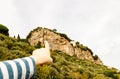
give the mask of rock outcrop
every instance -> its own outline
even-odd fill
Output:
[[[84,59],[89,60],[98,64],[102,64],[102,62],[99,58],[99,56],[96,60],[94,57],[92,52],[88,47],[78,44],[76,44],[76,41],[74,45],[70,42],[70,40],[66,35],[61,33],[57,33],[55,29],[55,31],[53,30],[52,30],[45,28],[39,27],[30,32],[27,38],[29,43],[34,46],[36,46],[39,42],[43,47],[44,45],[44,40],[47,40],[49,42],[51,50],[58,50],[63,52],[71,56],[75,55],[77,57],[80,59]]]

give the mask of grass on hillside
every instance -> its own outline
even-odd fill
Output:
[[[109,69],[105,66],[101,65],[98,65],[94,63],[87,60],[82,60],[78,59],[74,56],[70,56],[60,51],[56,51],[51,51],[51,55],[54,61],[55,62],[49,65],[37,66],[36,72],[34,76],[34,79],[120,79],[120,74],[117,70],[113,68]],[[35,49],[37,49],[29,44],[29,43],[13,38],[0,34],[0,60],[2,61],[12,59],[19,58],[27,56],[30,56],[33,50]]]

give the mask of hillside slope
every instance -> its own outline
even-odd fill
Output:
[[[49,42],[51,50],[58,50],[63,52],[71,56],[75,56],[80,59],[85,59],[93,62],[98,64],[102,64],[102,62],[98,56],[97,55],[93,56],[93,53],[91,49],[86,46],[83,46],[85,45],[79,43],[79,42],[72,41],[67,35],[62,33],[58,33],[55,29],[53,30],[46,28],[39,27],[30,32],[28,36],[27,37],[28,40],[30,44],[34,46],[39,45],[43,46],[44,44],[43,45],[44,40],[47,40]]]
[[[90,61],[84,59],[80,59],[75,56],[71,56],[58,50],[51,50],[51,55],[53,59],[53,63],[50,65],[37,66],[36,74],[35,74],[34,78],[37,79],[120,79],[120,73],[117,69],[113,68],[108,68],[107,66],[96,64]],[[12,59],[19,58],[27,56],[30,56],[33,50],[37,48],[39,47],[36,47],[32,46],[25,40],[21,39],[17,39],[13,38],[0,34],[0,59],[1,61],[6,60]]]

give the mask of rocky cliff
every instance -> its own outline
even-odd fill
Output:
[[[61,51],[71,56],[73,56],[73,55],[80,59],[84,59],[89,60],[98,64],[102,64],[102,62],[98,56],[93,56],[93,53],[88,47],[84,46],[78,42],[72,41],[70,41],[72,40],[68,38],[66,34],[65,36],[65,34],[56,32],[56,29],[52,30],[45,28],[39,27],[30,32],[28,36],[27,37],[28,41],[31,45],[35,46],[39,45],[44,46],[44,42],[42,41],[47,40],[49,42],[51,50],[54,50]]]

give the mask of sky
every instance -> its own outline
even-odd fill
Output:
[[[120,42],[120,30],[119,32],[120,26],[120,0],[0,0],[0,24],[2,24],[8,27],[9,29],[10,36],[16,36],[20,33],[20,37],[25,38],[31,30],[35,29],[37,27],[45,27],[51,29],[57,29],[58,32],[61,32],[66,34],[73,40],[78,41],[84,45],[89,47],[93,52],[99,56],[105,65],[114,67],[120,69],[120,62],[119,64],[120,56],[119,58],[120,52],[120,48],[119,50]]]

